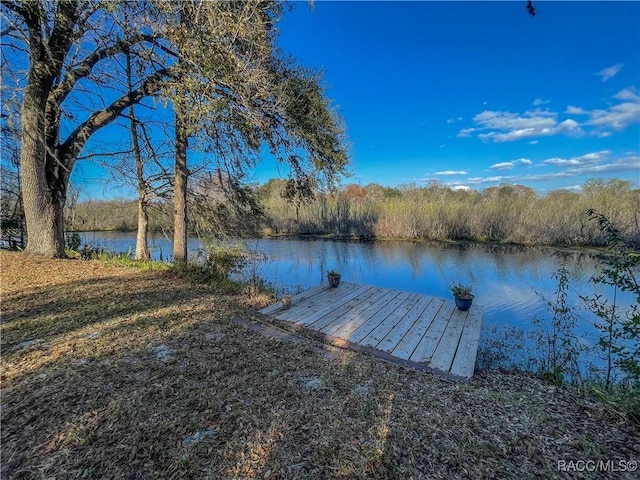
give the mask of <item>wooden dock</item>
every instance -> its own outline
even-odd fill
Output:
[[[481,308],[474,304],[467,313],[456,309],[453,301],[409,292],[344,282],[337,288],[320,286],[293,296],[291,308],[285,310],[280,303],[264,308],[259,312],[288,324],[296,329],[303,329],[321,336],[327,342],[370,353],[375,357],[467,381],[473,376],[482,320]]]

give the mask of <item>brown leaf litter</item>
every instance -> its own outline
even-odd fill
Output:
[[[265,320],[244,296],[222,296],[209,287],[189,284],[161,272],[145,272],[92,261],[39,259],[2,251],[2,396],[1,400],[2,478],[264,479],[569,478],[636,478],[633,471],[558,471],[558,461],[638,461],[640,456],[640,429],[611,408],[526,374],[481,371],[466,385],[385,363],[348,350],[334,349],[329,357],[318,343],[306,337],[292,343],[287,337],[266,336],[242,323]]]

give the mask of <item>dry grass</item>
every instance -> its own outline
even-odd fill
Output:
[[[479,372],[469,384],[451,383],[428,374],[411,371],[344,350],[328,358],[310,340],[294,343],[261,335],[233,322],[238,319],[261,319],[245,298],[222,296],[208,288],[181,282],[163,272],[145,272],[93,262],[36,259],[2,252],[2,478],[115,478],[138,479],[183,478],[389,479],[448,478],[565,478],[557,470],[557,460],[639,460],[640,434],[638,427],[603,405],[525,375]],[[632,472],[577,472],[578,478],[634,478]]]

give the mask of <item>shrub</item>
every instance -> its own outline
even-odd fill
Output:
[[[67,232],[65,239],[66,241],[67,248],[73,251],[80,252],[81,240],[80,236],[78,232]]]

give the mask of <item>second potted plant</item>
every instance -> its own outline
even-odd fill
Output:
[[[472,286],[464,285],[460,283],[450,285],[450,289],[454,296],[455,304],[458,309],[462,311],[469,310],[472,304],[474,297],[472,293]]]
[[[291,295],[287,294],[284,294],[282,298],[282,308],[284,309],[288,309],[290,308],[292,303],[292,299]]]
[[[327,276],[330,287],[334,288],[338,287],[339,284],[341,279],[341,274],[333,270],[331,270],[327,272]]]

